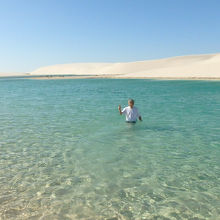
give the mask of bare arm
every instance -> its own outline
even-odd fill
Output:
[[[141,122],[142,120],[142,118],[138,110],[137,109],[138,116],[138,118]]]
[[[120,115],[122,115],[121,106],[120,104],[118,107],[118,108]]]

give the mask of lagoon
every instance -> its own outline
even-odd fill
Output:
[[[73,79],[51,80],[13,79],[0,79],[0,219],[124,219],[218,219],[220,215],[220,86],[220,81],[191,81],[127,79]],[[118,114],[117,107],[120,104],[125,107],[128,98],[133,98],[144,120],[135,124],[126,124],[123,117]]]

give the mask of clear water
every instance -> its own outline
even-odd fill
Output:
[[[88,79],[58,80],[0,79],[0,219],[62,219],[112,219],[220,219],[220,82],[192,81],[115,80],[107,79]],[[125,106],[129,97],[136,99],[136,104],[143,116],[143,122],[133,125],[125,123],[123,117],[118,114],[117,109],[118,104]]]

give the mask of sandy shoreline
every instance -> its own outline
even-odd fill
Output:
[[[218,80],[216,81],[220,80],[220,76],[219,78],[211,77],[127,77],[112,75],[107,75],[89,76],[71,76],[66,75],[62,76],[45,76],[31,77],[27,79],[41,80],[45,80],[68,79],[140,79],[165,80],[212,80],[210,81],[215,80],[213,81]]]
[[[20,79],[39,80],[52,80],[79,79],[140,79],[159,80],[200,80],[215,81],[219,81],[220,79],[220,77],[150,77],[144,76],[146,77],[125,76],[118,74],[119,75],[114,74],[112,75],[88,75],[90,76],[77,75],[71,76],[73,75],[47,75],[49,76],[42,75],[36,76],[30,75],[26,75],[4,76],[0,76],[0,79]]]

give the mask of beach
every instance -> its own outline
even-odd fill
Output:
[[[130,1],[116,0],[108,1],[92,0],[78,1],[64,0],[29,1],[7,0],[0,3],[0,138],[0,220],[220,220],[220,33],[220,1],[197,1],[187,0],[181,1],[148,0]]]
[[[220,167],[219,160],[219,128],[220,64],[220,54],[176,57],[164,59],[124,63],[81,63],[65,64],[43,67],[28,73],[0,73],[0,121],[0,145],[1,149],[0,164],[0,219],[104,219],[108,220],[115,219],[121,220],[132,219],[217,219],[220,214],[218,205],[220,188],[218,183]],[[126,124],[117,111],[117,105],[126,106],[127,98],[134,98],[143,118],[143,122],[139,122],[134,125]]]
[[[220,53],[214,54],[194,55],[174,57],[155,60],[139,61],[135,62],[115,63],[81,63],[63,64],[55,65],[51,66],[41,67],[29,73],[16,73],[18,74],[10,73],[0,73],[0,75],[5,77],[10,76],[28,76],[37,79],[42,79],[85,78],[116,78],[147,79],[175,79],[204,80],[220,80]]]

